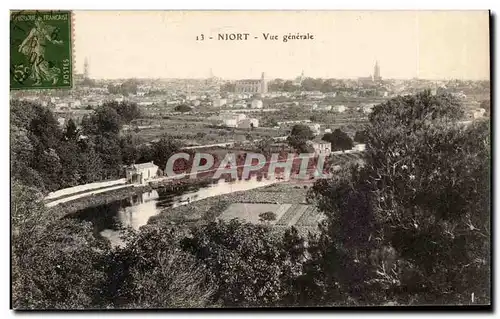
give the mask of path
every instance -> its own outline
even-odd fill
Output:
[[[80,193],[72,196],[66,197],[46,203],[45,207],[53,207],[62,203],[63,203],[75,200],[81,198],[101,193],[108,192],[114,190],[130,187],[131,187],[135,186],[131,184],[127,184],[125,185],[121,185],[109,187],[103,189],[99,189],[94,191],[84,192],[86,193]]]

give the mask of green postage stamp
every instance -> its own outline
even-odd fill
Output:
[[[73,83],[72,38],[72,18],[71,11],[11,11],[10,16],[10,89],[72,88]]]

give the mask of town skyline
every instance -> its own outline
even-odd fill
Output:
[[[131,78],[154,79],[202,79],[210,77],[210,69],[215,76],[229,80],[259,78],[264,71],[267,79],[294,79],[304,71],[306,77],[319,78],[355,79],[372,75],[375,62],[379,62],[382,79],[473,80],[489,80],[489,33],[483,30],[488,30],[489,16],[487,11],[459,12],[439,12],[423,11],[413,12],[367,11],[319,12],[315,11],[282,13],[277,11],[245,12],[210,12],[152,11],[136,12],[76,11],[75,16],[75,66],[77,73],[82,73],[85,57],[90,61],[90,77],[96,79],[124,79]],[[217,34],[221,32],[246,32],[259,35],[265,28],[280,36],[291,30],[315,34],[315,40],[292,40],[288,42],[263,40],[202,42],[195,39],[200,30],[208,30],[207,34]],[[243,21],[241,14],[258,21],[258,28]],[[97,28],[108,22],[104,32],[97,32]],[[301,14],[300,23],[294,20],[295,13]],[[166,39],[163,45],[158,45],[158,39]]]

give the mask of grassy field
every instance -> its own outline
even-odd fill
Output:
[[[214,221],[225,213],[227,218],[238,214],[237,212],[243,206],[233,206],[232,211],[227,209],[233,204],[246,204],[249,208],[248,204],[265,204],[259,207],[259,212],[255,214],[256,217],[249,217],[250,221],[256,218],[258,222],[258,214],[262,212],[271,211],[276,212],[281,205],[287,204],[291,206],[299,204],[307,204],[306,197],[309,185],[301,183],[287,182],[272,185],[265,187],[213,197],[194,202],[188,205],[179,206],[174,208],[166,208],[158,215],[151,218],[149,223],[193,223],[210,221]],[[283,210],[283,214],[287,213]]]
[[[232,203],[217,219],[228,221],[232,219],[237,218],[249,222],[257,224],[260,223],[259,215],[268,212],[272,212],[276,214],[276,220],[269,222],[272,224],[276,223],[281,217],[292,205],[290,204],[264,204],[242,203]]]
[[[158,125],[161,127],[142,129],[136,132],[129,131],[130,134],[136,135],[145,142],[150,142],[166,134],[175,138],[186,144],[209,144],[220,143],[230,141],[245,141],[249,139],[261,139],[269,137],[283,136],[286,132],[282,130],[267,128],[256,128],[252,130],[248,129],[236,128],[214,127],[209,121],[200,121],[192,119],[178,118],[173,118],[169,119],[159,119],[151,121],[152,125]]]
[[[271,225],[286,227],[294,226],[299,227],[315,227],[323,217],[323,215],[317,211],[315,207],[311,205],[297,204],[266,204],[244,203],[232,203],[217,219],[228,221],[235,218],[248,222],[256,224],[261,224],[259,214],[267,212],[272,212],[276,214],[276,220],[268,222]]]

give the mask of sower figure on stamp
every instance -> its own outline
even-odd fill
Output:
[[[45,50],[48,43],[59,45],[63,44],[63,40],[56,40],[57,31],[55,27],[46,24],[40,19],[36,19],[34,28],[30,31],[28,35],[19,46],[19,52],[25,55],[28,59],[31,66],[31,73],[30,77],[36,82],[32,85],[41,85],[43,80],[50,81],[54,84],[56,84],[59,78],[60,69],[56,67],[51,67],[45,57]]]

